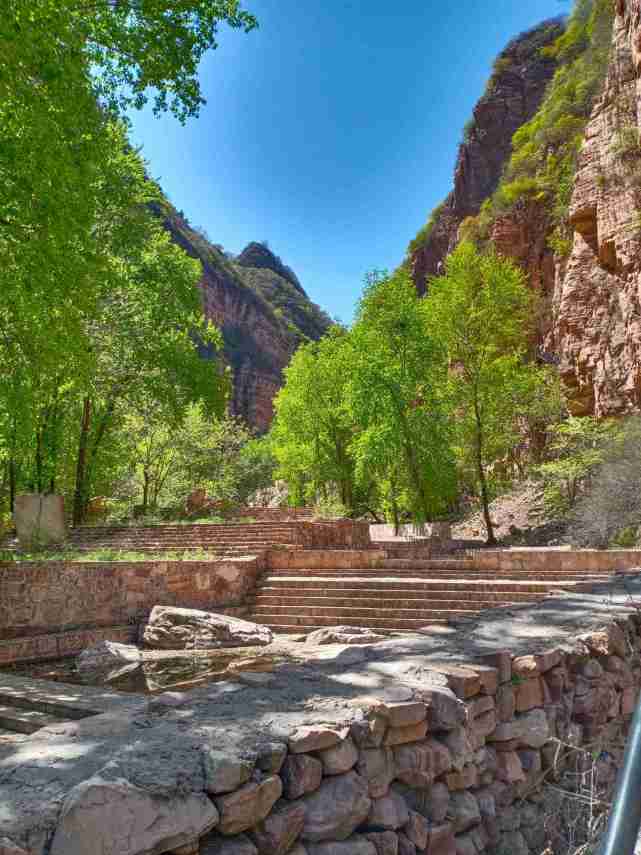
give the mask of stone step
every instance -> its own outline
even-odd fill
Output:
[[[547,594],[550,586],[544,585],[531,592],[524,586],[466,585],[419,581],[414,584],[402,580],[389,580],[389,582],[339,582],[327,581],[323,584],[316,585],[306,582],[297,585],[294,581],[290,584],[282,584],[262,583],[259,588],[259,596],[296,597],[338,596],[347,598],[354,597],[398,597],[442,599],[458,598],[463,599],[503,600],[508,599],[514,602],[526,602],[536,600]]]
[[[60,721],[60,718],[36,709],[28,709],[6,705],[0,705],[0,728],[8,731],[25,734],[31,734],[42,728]]]
[[[316,606],[342,606],[349,602],[359,606],[393,608],[398,604],[405,608],[456,608],[464,604],[466,608],[483,609],[499,605],[536,601],[545,595],[530,594],[516,601],[508,594],[500,594],[489,597],[481,592],[462,592],[453,599],[454,594],[450,592],[439,592],[435,595],[431,592],[402,591],[394,590],[384,592],[378,591],[362,591],[340,592],[341,596],[287,595],[267,593],[262,588],[253,600],[254,607],[275,605],[293,608],[303,605]]]
[[[351,599],[343,598],[294,598],[295,603],[288,599],[275,598],[271,597],[265,598],[259,595],[254,601],[251,607],[255,611],[286,611],[295,608],[297,612],[302,608],[324,611],[337,608],[356,609],[379,609],[389,613],[396,611],[457,611],[462,609],[475,611],[479,611],[503,605],[516,605],[512,601],[506,600],[492,601],[460,599],[449,600],[416,599],[399,597],[394,599],[366,598]]]
[[[251,614],[248,619],[266,625],[276,632],[299,632],[303,629],[309,631],[323,627],[339,625],[335,617],[297,615],[288,615],[284,618],[280,615]],[[361,618],[352,615],[349,620],[341,620],[342,624],[367,628],[376,628],[397,631],[418,630],[427,625],[447,625],[447,618],[441,618],[431,617],[427,620],[423,618],[391,618],[373,617]]]
[[[381,604],[375,607],[364,607],[343,604],[342,606],[297,606],[294,615],[288,606],[256,606],[252,608],[252,612],[256,617],[258,623],[268,622],[269,617],[282,616],[296,618],[305,616],[331,619],[336,624],[345,624],[349,625],[352,618],[369,619],[417,619],[428,623],[432,618],[441,619],[446,619],[451,616],[470,616],[483,609],[441,608],[403,608],[398,604],[391,608],[386,608]]]
[[[486,583],[512,581],[549,583],[602,581],[604,576],[584,573],[540,572],[525,573],[520,571],[507,571],[500,573],[490,573],[483,571],[450,572],[442,570],[426,570],[418,569],[408,570],[401,573],[391,573],[389,569],[381,568],[363,568],[359,569],[332,570],[298,569],[278,569],[269,571],[270,577],[291,577],[295,571],[300,579],[317,578],[327,575],[345,579],[356,578],[395,578],[404,580],[408,579],[447,580]]]

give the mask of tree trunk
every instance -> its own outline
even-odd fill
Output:
[[[87,396],[84,401],[81,422],[76,473],[76,480],[74,496],[73,513],[73,526],[80,525],[84,519],[87,499],[86,495],[87,455],[87,451],[91,414],[91,404],[90,400]]]
[[[476,429],[476,456],[477,470],[479,481],[483,514],[487,532],[487,538],[486,545],[493,546],[497,544],[494,532],[489,509],[489,499],[486,476],[483,461],[483,435],[482,422],[477,400],[475,397],[474,406]]]

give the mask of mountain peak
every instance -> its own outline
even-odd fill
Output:
[[[250,242],[235,260],[236,264],[245,267],[249,267],[261,269],[268,269],[280,276],[287,281],[303,295],[307,296],[295,273],[271,250],[266,242]]]

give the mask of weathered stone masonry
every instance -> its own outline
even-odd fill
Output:
[[[448,639],[400,639],[369,648],[339,650],[329,659],[279,667],[259,689],[226,682],[184,694],[170,693],[140,703],[129,715],[105,716],[46,728],[17,751],[0,750],[0,838],[6,837],[4,855],[78,855],[98,851],[143,855],[164,853],[214,855],[396,855],[539,855],[546,844],[539,785],[564,752],[559,745],[607,744],[625,732],[641,683],[641,619],[634,604],[641,591],[641,580],[632,575],[616,585],[601,585],[589,594],[550,599],[540,604],[488,612],[472,628],[453,632]],[[601,776],[613,778],[619,757],[613,751],[600,762]],[[513,651],[494,650],[498,637]]]

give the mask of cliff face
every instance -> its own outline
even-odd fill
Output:
[[[320,338],[330,324],[330,320],[307,296],[294,273],[262,244],[250,244],[237,259],[228,257],[216,246],[194,229],[174,210],[167,206],[162,211],[166,227],[174,239],[190,255],[199,259],[204,267],[200,284],[205,315],[221,329],[225,344],[224,355],[233,372],[231,411],[245,418],[250,425],[262,431],[269,427],[273,413],[272,400],[283,383],[283,371],[301,341]]]
[[[570,391],[573,411],[579,414],[613,415],[641,408],[641,166],[639,97],[641,93],[641,0],[618,0],[613,31],[613,49],[602,95],[594,107],[580,155],[570,210],[570,222],[573,229],[572,250],[566,266],[557,266],[553,287],[553,309],[551,341],[559,357],[562,377]]]
[[[511,149],[511,141],[513,133],[534,115],[540,104],[547,85],[556,68],[556,62],[541,55],[541,48],[553,42],[563,30],[562,22],[555,20],[546,22],[513,40],[496,60],[492,77],[485,93],[476,106],[459,151],[454,175],[454,188],[436,214],[432,225],[424,239],[418,238],[410,248],[410,262],[413,278],[419,293],[424,293],[426,279],[437,272],[439,263],[455,245],[460,224],[466,217],[476,215],[485,199],[495,191]]]

